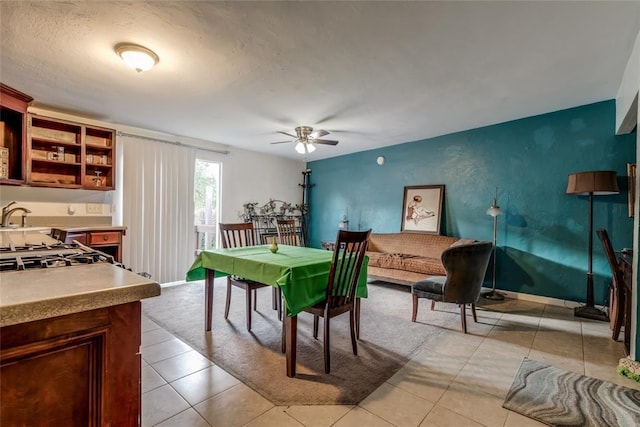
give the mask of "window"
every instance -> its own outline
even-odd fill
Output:
[[[196,244],[197,248],[197,252],[217,247],[218,234],[219,206],[220,164],[215,162],[196,158],[194,184],[194,211],[195,215],[194,222],[196,228],[197,240]]]

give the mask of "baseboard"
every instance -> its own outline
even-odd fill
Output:
[[[571,301],[549,297],[516,292],[497,289],[495,290],[503,294],[508,298],[521,300],[534,302],[538,303],[551,305],[564,307],[569,308],[579,307],[585,305],[575,301]]]
[[[500,288],[495,290],[503,294],[508,298],[534,302],[538,303],[552,305],[572,309],[578,307],[584,306],[585,304],[579,302],[554,298],[510,291],[501,290]],[[604,306],[599,307],[606,312],[608,312],[608,307]],[[483,287],[483,291],[490,288]]]
[[[161,288],[164,288],[186,284],[187,282],[183,280],[182,280],[180,281],[179,281],[163,283],[160,284]]]
[[[572,309],[576,307],[580,307],[584,305],[583,303],[549,297],[523,293],[497,289],[495,290],[503,294],[508,298],[534,302],[542,304],[545,304],[563,307]],[[170,287],[187,283],[183,280],[181,281],[169,282],[160,284],[161,288]],[[482,287],[482,291],[486,291],[491,288]],[[379,280],[370,276],[369,280]],[[604,307],[606,312],[609,308]]]

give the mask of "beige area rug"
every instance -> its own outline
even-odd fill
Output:
[[[361,338],[358,344],[358,357],[352,354],[347,314],[331,320],[331,374],[324,373],[321,319],[318,341],[312,338],[312,315],[302,312],[298,318],[297,377],[291,378],[286,377],[285,356],[281,351],[281,324],[271,306],[271,288],[258,289],[258,311],[253,312],[252,332],[245,330],[245,292],[235,287],[232,292],[231,310],[228,321],[223,317],[227,283],[223,277],[215,281],[214,307],[212,332],[204,332],[204,282],[200,281],[163,289],[161,296],[142,301],[144,314],[190,345],[219,366],[277,405],[357,404],[400,369],[422,346],[443,332],[440,328],[410,321],[411,313],[411,296],[408,288],[389,284],[369,284],[369,298],[362,300]]]

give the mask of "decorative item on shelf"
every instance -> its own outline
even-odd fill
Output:
[[[94,163],[94,158],[92,154],[87,154],[86,157],[86,162],[89,163]]]
[[[100,171],[94,171],[96,177],[93,178],[94,182],[96,187],[100,187],[103,186],[103,177],[99,176],[103,173]]]
[[[593,195],[610,195],[619,193],[616,171],[590,171],[569,174],[566,194],[579,195],[588,195],[589,205],[589,212],[588,221],[589,225],[588,246],[588,260],[586,305],[581,307],[576,307],[573,314],[577,317],[588,318],[593,320],[608,321],[608,317],[605,312],[595,307],[594,302],[594,288],[592,268],[593,248]]]
[[[269,248],[272,253],[276,253],[278,250],[278,245],[276,239],[276,237],[273,237],[272,240],[271,244]]]
[[[64,162],[65,160],[65,152],[64,147],[51,147],[57,151],[48,152],[47,155],[47,160],[53,161]]]
[[[504,295],[496,291],[496,276],[497,254],[497,226],[498,216],[503,215],[504,213],[497,204],[497,199],[498,187],[496,187],[495,194],[492,205],[487,209],[486,214],[493,217],[493,263],[492,286],[492,290],[489,292],[483,294],[483,297],[492,300],[504,300]]]
[[[0,179],[7,179],[9,176],[9,148],[5,147],[0,147]]]

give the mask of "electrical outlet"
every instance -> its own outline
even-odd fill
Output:
[[[86,206],[86,212],[89,214],[102,214],[103,212],[103,206],[104,205],[100,204],[87,203]]]

